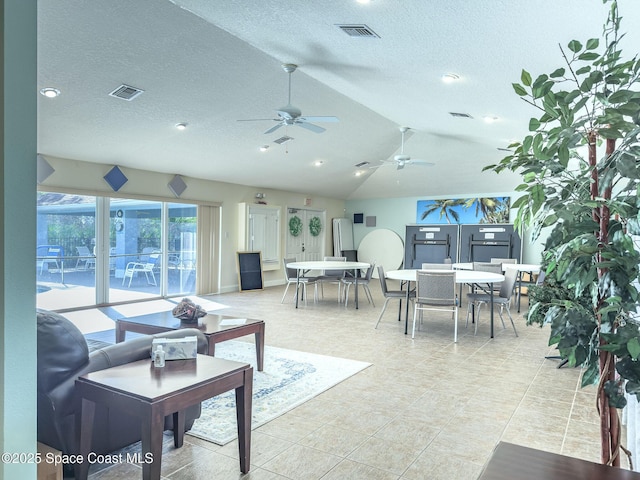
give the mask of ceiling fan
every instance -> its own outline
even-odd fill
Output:
[[[291,74],[297,69],[297,65],[293,64],[283,64],[282,67],[289,76],[288,99],[287,105],[276,110],[278,118],[255,119],[239,120],[237,121],[264,121],[271,120],[278,123],[264,132],[265,134],[269,134],[284,126],[296,125],[316,133],[323,133],[326,129],[310,122],[339,122],[338,118],[334,116],[303,116],[301,110],[291,104]]]
[[[404,153],[404,141],[405,133],[411,129],[409,127],[401,126],[399,129],[401,133],[401,149],[400,153],[394,156],[392,160],[383,160],[381,165],[372,166],[371,168],[377,168],[383,166],[396,166],[396,169],[399,170],[403,169],[406,165],[413,165],[432,166],[435,164],[433,162],[429,162],[425,160],[419,159],[413,159],[408,155]]]

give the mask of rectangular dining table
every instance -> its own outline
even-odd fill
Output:
[[[494,339],[494,323],[493,300],[493,284],[501,282],[505,279],[504,275],[490,272],[486,272],[471,270],[456,270],[456,283],[461,285],[466,284],[479,286],[484,284],[488,285],[486,292],[490,297],[490,337]],[[406,310],[405,327],[405,334],[408,333],[408,308],[409,301],[410,283],[416,281],[417,273],[418,269],[404,269],[385,272],[385,278],[407,282]]]

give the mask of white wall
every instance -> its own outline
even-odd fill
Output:
[[[363,224],[354,224],[354,242],[357,247],[365,236],[371,231],[382,228],[391,230],[397,233],[404,241],[406,225],[417,223],[417,202],[423,200],[432,200],[446,198],[456,198],[460,196],[445,197],[441,196],[435,197],[425,195],[424,197],[410,197],[386,199],[354,200],[348,200],[345,205],[347,218],[353,219],[353,213],[363,213],[365,217],[370,216],[376,216],[376,227],[367,227]],[[532,243],[529,235],[526,231],[523,235],[523,263],[540,263],[540,256],[545,236]],[[511,197],[512,204],[519,194],[512,192],[492,192],[490,193],[471,193],[464,198],[500,197],[505,196]],[[510,222],[515,217],[512,210]]]
[[[330,253],[332,249],[330,218],[344,216],[344,201],[295,193],[184,177],[187,188],[179,200],[222,204],[221,218],[222,222],[220,292],[238,291],[238,280],[236,264],[236,253],[239,245],[238,204],[242,202],[253,203],[257,192],[265,193],[267,204],[281,206],[281,220],[286,218],[286,208],[309,208],[326,211],[327,225],[324,230],[325,240],[325,251]],[[39,190],[45,191],[49,188],[81,190],[97,196],[102,193],[114,194],[103,177],[113,166],[52,157],[45,154],[43,155],[56,171],[40,185]],[[177,199],[166,186],[174,175],[125,168],[120,167],[129,180],[116,194],[124,197],[137,195],[148,196],[170,200]],[[264,286],[284,284],[284,272],[280,269],[264,272]],[[284,254],[285,236],[284,220],[281,235],[282,254]],[[311,199],[311,204],[305,207],[305,199]]]

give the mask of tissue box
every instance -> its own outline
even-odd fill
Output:
[[[152,356],[158,345],[161,345],[165,353],[165,360],[174,360],[195,359],[197,356],[197,336],[187,336],[189,337],[177,338],[159,338],[153,339],[152,343],[151,356]]]

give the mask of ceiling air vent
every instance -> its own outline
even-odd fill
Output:
[[[275,140],[274,139],[274,143],[279,144],[283,144],[289,141],[293,140],[293,138],[285,135],[285,136],[279,138]]]
[[[361,162],[355,165],[355,167],[359,168],[363,167],[370,164],[369,163],[368,161],[364,161],[362,162]]]
[[[449,112],[450,115],[454,117],[463,118],[474,118],[469,114],[465,113],[453,112]]]
[[[371,28],[364,24],[355,25],[353,24],[338,24],[337,26],[344,32],[348,35],[352,37],[369,38],[380,38]]]
[[[143,90],[130,86],[123,84],[110,93],[108,94],[111,96],[122,99],[128,101],[132,100],[144,92]]]

